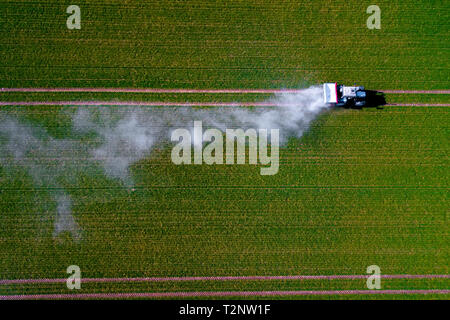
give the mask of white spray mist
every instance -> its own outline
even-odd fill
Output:
[[[289,136],[301,137],[312,121],[327,107],[322,100],[322,91],[320,87],[313,87],[293,93],[279,93],[269,100],[276,107],[264,107],[251,109],[242,107],[227,107],[196,109],[188,107],[119,107],[115,106],[95,107],[79,107],[72,119],[74,133],[78,135],[93,134],[98,137],[99,145],[92,146],[75,139],[54,139],[42,128],[19,120],[6,113],[0,112],[0,164],[5,167],[24,167],[32,177],[36,186],[53,188],[59,191],[51,194],[56,204],[57,212],[55,217],[54,236],[63,231],[70,231],[74,238],[79,238],[81,233],[72,214],[72,201],[68,193],[64,191],[59,181],[76,184],[76,175],[90,166],[102,165],[106,176],[120,179],[127,187],[131,187],[133,182],[128,170],[130,165],[150,154],[155,145],[164,141],[170,141],[171,131],[177,128],[191,128],[194,121],[202,121],[205,127],[217,128],[224,132],[226,128],[236,128],[274,129],[280,129],[280,142],[284,143]]]

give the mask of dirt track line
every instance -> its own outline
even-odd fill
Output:
[[[128,277],[118,278],[82,278],[81,282],[85,283],[92,282],[100,283],[111,282],[153,282],[186,281],[226,281],[249,280],[325,280],[348,279],[364,279],[369,277],[369,275],[293,275],[287,276],[207,276],[175,277],[144,277],[132,278]],[[46,283],[64,283],[68,279],[47,279],[22,279],[0,280],[0,285],[15,284]],[[380,278],[391,279],[423,279],[444,278],[449,279],[450,275],[446,274],[437,275],[433,274],[417,275],[402,274],[398,275],[381,275]]]
[[[152,101],[148,102],[130,101],[26,101],[12,102],[0,101],[0,106],[145,106],[154,107],[158,106],[177,107],[273,107],[292,106],[292,104],[283,104],[271,102],[174,102]],[[450,106],[449,102],[445,104],[415,103],[397,103],[393,104],[387,104],[382,106],[388,107],[393,106],[408,106],[431,107],[446,107]]]
[[[41,105],[48,106],[157,106],[180,107],[205,107],[209,106],[220,107],[249,107],[253,106],[262,107],[273,107],[279,105],[271,102],[195,102],[172,102],[152,101],[148,102],[130,101],[53,101],[55,102],[47,101],[36,101],[14,102],[8,102],[0,101],[0,106],[37,106]]]
[[[1,88],[0,92],[95,92],[99,93],[103,92],[105,93],[109,92],[122,93],[292,93],[301,92],[303,89],[182,89],[144,88]],[[379,90],[377,92],[403,94],[450,94],[450,90]]]
[[[392,103],[390,104],[383,105],[380,107],[384,107],[401,106],[405,107],[410,106],[429,107],[446,107],[450,106],[450,104],[448,103],[438,103],[434,104],[426,103]]]
[[[1,88],[1,92],[90,92],[105,93],[109,92],[118,93],[275,93],[288,92],[293,93],[302,91],[302,89],[176,89],[148,88]]]
[[[378,92],[394,94],[450,94],[450,90],[378,90]]]
[[[244,296],[280,296],[333,295],[355,295],[388,294],[449,294],[450,290],[429,289],[425,290],[415,289],[417,290],[313,290],[291,291],[211,291],[189,292],[150,292],[128,293],[96,293],[74,294],[45,294],[23,295],[4,295],[0,296],[0,300],[25,300],[48,299],[109,299],[132,298],[153,298],[176,297],[207,297]]]

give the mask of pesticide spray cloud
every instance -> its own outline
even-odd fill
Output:
[[[72,116],[73,134],[77,136],[95,135],[101,143],[95,145],[84,143],[79,139],[55,139],[43,129],[15,118],[5,112],[0,112],[0,165],[12,169],[25,168],[37,187],[48,188],[56,205],[54,237],[63,231],[69,231],[75,239],[80,238],[81,233],[72,214],[72,201],[69,194],[63,188],[67,185],[76,185],[78,175],[89,167],[100,166],[108,177],[120,179],[127,188],[134,184],[128,170],[130,165],[150,154],[154,146],[161,142],[170,140],[171,132],[176,128],[191,127],[194,121],[202,121],[205,126],[225,131],[226,128],[259,129],[279,129],[282,144],[290,136],[301,137],[310,124],[320,112],[327,108],[322,101],[322,90],[318,87],[313,87],[294,93],[279,93],[269,100],[277,107],[251,109],[234,107],[196,109],[188,107],[90,107],[78,108],[76,114]]]
[[[24,123],[5,114],[0,113],[0,165],[11,170],[12,176],[18,170],[25,169],[31,177],[36,188],[43,188],[47,189],[57,208],[57,213],[54,220],[54,236],[63,231],[67,231],[71,233],[74,239],[80,239],[80,234],[79,229],[71,213],[72,200],[60,183],[64,182],[75,185],[77,172],[81,168],[77,168],[76,161],[77,154],[87,154],[82,145],[70,140],[62,140],[51,138],[44,129]]]

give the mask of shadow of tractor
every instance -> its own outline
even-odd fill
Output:
[[[363,108],[372,108],[383,109],[383,106],[387,104],[386,101],[384,93],[373,90],[365,90],[366,92],[366,103]]]

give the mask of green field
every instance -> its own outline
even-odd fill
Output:
[[[25,170],[0,167],[0,279],[65,278],[67,266],[74,264],[81,267],[83,277],[136,277],[366,274],[368,265],[379,265],[383,274],[449,274],[449,107],[395,107],[355,109],[332,109],[320,115],[302,138],[291,138],[280,150],[280,171],[275,176],[261,176],[256,165],[175,166],[170,159],[170,146],[160,145],[150,155],[132,165],[133,190],[95,168],[81,173],[72,181],[58,182],[72,198],[74,217],[82,232],[82,238],[76,242],[67,232],[52,236],[56,207],[50,196],[54,190],[36,185]],[[381,9],[381,30],[369,30],[366,25],[368,1],[137,1],[80,1],[82,30],[68,30],[66,25],[68,1],[0,1],[0,57],[0,87],[106,87],[165,88],[300,88],[329,81],[363,85],[370,89],[449,89],[449,4],[444,1],[376,1]],[[76,293],[108,292],[315,290],[366,289],[364,279],[350,280],[183,282],[86,284]],[[0,93],[0,101],[74,100],[262,101],[269,95],[215,95],[52,93]],[[43,127],[53,139],[81,139],[70,126],[75,107],[39,107],[1,107],[0,120],[14,116],[27,125]],[[382,289],[450,289],[448,279],[383,280]],[[0,294],[71,293],[64,284],[26,285],[0,285]],[[449,103],[449,95],[386,95],[387,103]],[[404,295],[293,297],[298,298],[411,298],[449,299],[448,295]]]

